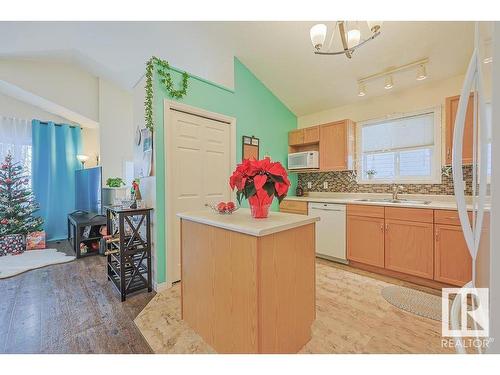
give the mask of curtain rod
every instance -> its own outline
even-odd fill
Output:
[[[80,128],[78,129],[82,130],[82,127],[78,125],[62,124],[60,124],[54,123],[55,126],[62,126],[67,125],[72,128]],[[46,125],[50,124],[47,122],[39,121],[40,124]]]

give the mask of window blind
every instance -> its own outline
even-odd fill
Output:
[[[407,148],[431,145],[434,144],[434,113],[428,113],[420,115],[384,121],[371,125],[366,125],[362,127],[362,152],[386,151],[398,148]]]
[[[436,160],[435,137],[437,123],[434,111],[415,115],[405,116],[400,118],[383,120],[370,124],[362,125],[360,130],[361,171],[361,180],[399,181],[410,180],[421,180],[426,183],[434,177]]]

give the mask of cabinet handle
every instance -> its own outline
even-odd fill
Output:
[[[439,241],[439,232],[437,229],[436,232],[435,237],[436,241]]]
[[[449,147],[447,149],[447,157],[449,157],[451,152],[449,151],[451,151]]]
[[[389,224],[386,224],[385,226],[385,230],[388,231],[389,227]]]
[[[380,229],[382,232],[384,228],[384,224],[381,223],[380,225]]]

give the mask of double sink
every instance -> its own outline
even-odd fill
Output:
[[[432,201],[416,200],[403,199],[381,198],[364,198],[362,199],[357,199],[356,201],[362,202],[381,203],[405,204],[426,205],[430,204],[431,202]]]

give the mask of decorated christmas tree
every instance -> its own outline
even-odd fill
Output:
[[[28,172],[24,170],[20,163],[13,163],[12,157],[9,153],[5,158],[4,162],[0,166],[0,237],[5,235],[14,234],[25,234],[42,230],[43,218],[33,215],[39,208],[29,184],[30,178]]]

